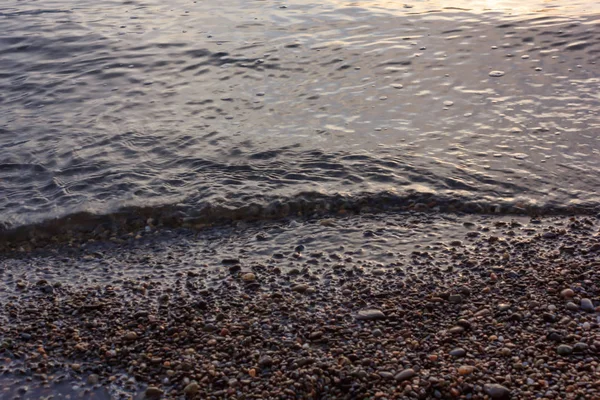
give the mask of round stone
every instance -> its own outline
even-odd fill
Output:
[[[455,348],[449,352],[450,355],[456,357],[465,357],[466,355],[466,350],[462,348]]]
[[[569,299],[575,296],[575,292],[571,289],[569,288],[565,288],[567,289],[563,289],[560,294],[562,298]]]
[[[566,356],[570,355],[573,351],[572,347],[567,345],[559,345],[557,348],[557,353],[562,356]]]
[[[395,379],[400,382],[410,379],[416,375],[415,371],[411,368],[410,368],[402,371],[395,376]]]
[[[589,298],[583,298],[581,301],[581,309],[587,312],[594,312],[595,310],[595,308],[592,302]]]
[[[164,393],[164,391],[154,386],[150,386],[146,389],[145,394],[146,398],[151,399],[157,399],[161,397]]]
[[[249,272],[242,275],[242,280],[247,282],[251,282],[256,280],[256,277],[254,273]]]
[[[491,399],[496,400],[505,400],[510,399],[510,390],[504,386],[497,384],[485,384],[484,387],[484,391]]]
[[[187,396],[193,396],[198,393],[199,389],[199,385],[196,381],[189,383],[184,389],[184,394]]]
[[[491,77],[502,77],[505,73],[504,71],[494,70],[495,71],[490,71],[488,75]]]

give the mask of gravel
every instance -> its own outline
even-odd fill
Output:
[[[48,387],[86,397],[103,387],[109,398],[143,395],[148,398],[183,399],[242,398],[397,399],[408,398],[535,399],[541,396],[558,399],[599,399],[600,332],[595,308],[583,309],[584,298],[592,304],[600,297],[600,268],[588,249],[598,232],[597,221],[585,218],[551,218],[540,222],[484,217],[464,226],[462,217],[451,223],[429,216],[405,216],[338,219],[332,224],[307,223],[286,233],[282,226],[252,227],[242,232],[216,230],[198,233],[186,231],[111,245],[104,243],[45,248],[30,252],[1,255],[3,285],[0,291],[0,353],[5,361],[0,376],[7,398],[18,396],[17,388],[26,387],[31,398],[43,398]],[[427,242],[433,222],[439,224],[437,236]],[[404,247],[408,237],[413,239],[413,247]],[[384,270],[384,274],[370,274],[371,270]],[[364,231],[378,232],[365,238]],[[460,239],[461,246],[448,245]],[[559,232],[542,237],[545,231]],[[52,292],[39,289],[50,285]]]

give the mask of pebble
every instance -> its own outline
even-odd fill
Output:
[[[454,295],[450,295],[448,299],[451,303],[458,303],[462,302],[462,296],[459,294],[452,294]]]
[[[471,374],[474,370],[475,369],[473,366],[467,365],[463,365],[458,368],[458,373],[461,375],[467,375]]]
[[[557,318],[555,314],[549,313],[544,313],[543,312],[542,317],[545,322],[555,322]]]
[[[465,357],[467,352],[466,351],[464,348],[455,348],[449,352],[450,355],[454,357]]]
[[[389,379],[387,380],[394,378],[394,375],[390,372],[384,371],[382,371],[378,374],[384,379]]]
[[[582,299],[581,300],[581,309],[587,312],[594,312],[595,310],[595,308],[592,302],[589,298],[584,298]]]
[[[510,399],[510,390],[504,386],[497,384],[485,384],[484,387],[484,392],[494,400],[505,400]]]
[[[456,334],[460,334],[464,332],[465,330],[466,329],[461,326],[455,326],[449,329],[449,333]]]
[[[583,352],[587,351],[588,347],[587,343],[579,342],[574,345],[573,350],[576,352]]]
[[[316,340],[321,339],[323,335],[323,331],[314,331],[309,334],[309,339],[312,340]]]
[[[293,286],[292,286],[291,290],[295,292],[302,293],[306,292],[308,290],[309,286],[306,284],[298,284]]]
[[[247,282],[251,282],[256,280],[256,276],[254,273],[248,272],[249,273],[244,273],[242,276],[242,280]]]
[[[395,380],[399,381],[400,382],[410,379],[416,375],[415,371],[411,368],[407,369],[406,369],[400,372],[395,376]]]
[[[562,344],[564,345],[559,345],[556,350],[559,355],[564,356],[570,355],[573,351],[573,348],[570,346],[566,345]]]
[[[190,383],[184,388],[184,394],[187,396],[193,396],[199,392],[199,384],[196,382],[194,381]]]
[[[580,307],[576,304],[572,302],[568,302],[566,306],[567,310],[572,311],[579,311]]]
[[[361,320],[377,320],[384,319],[386,318],[385,314],[381,311],[376,309],[365,309],[358,311],[358,312],[355,317],[356,319]]]
[[[150,399],[154,399],[159,398],[164,394],[164,391],[154,386],[150,386],[146,389],[145,394],[146,398]]]
[[[269,367],[273,364],[273,360],[271,356],[266,355],[264,356],[263,356],[259,359],[258,364],[261,368],[265,368]]]
[[[457,322],[457,325],[462,327],[467,330],[473,329],[472,328],[472,323],[467,320],[463,319],[459,319]]]
[[[569,299],[575,296],[575,292],[571,289],[570,288],[566,288],[561,291],[560,294],[562,298]]]
[[[504,71],[494,70],[495,71],[490,71],[488,75],[491,77],[502,77],[505,73]]]
[[[512,350],[509,348],[505,347],[501,349],[500,349],[498,353],[503,356],[508,357],[512,355]]]
[[[99,383],[99,375],[95,374],[92,374],[88,376],[87,380],[87,384],[91,385],[95,385]]]

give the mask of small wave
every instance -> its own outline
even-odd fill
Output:
[[[253,222],[292,219],[303,219],[397,212],[414,212],[532,216],[539,217],[557,215],[591,215],[600,213],[600,204],[540,204],[523,201],[476,199],[454,195],[450,196],[415,191],[411,193],[399,194],[389,192],[363,193],[356,195],[327,195],[315,192],[303,192],[288,198],[272,198],[260,203],[249,201],[243,206],[209,203],[194,205],[176,204],[147,207],[141,206],[125,207],[111,213],[103,214],[81,212],[39,223],[14,227],[6,226],[0,228],[0,249],[6,249],[22,242],[36,244],[52,242],[59,243],[74,240],[103,239],[143,230],[151,231],[168,228],[202,228],[228,224],[234,222]]]

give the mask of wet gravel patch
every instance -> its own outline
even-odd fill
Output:
[[[432,398],[507,399],[597,399],[600,395],[600,338],[599,323],[600,287],[598,219],[592,218],[515,219],[498,217],[407,215],[353,217],[345,219],[302,221],[204,231],[145,232],[111,241],[1,255],[0,332],[2,398],[40,398],[72,392],[72,398],[145,398],[249,399],[371,399]]]

